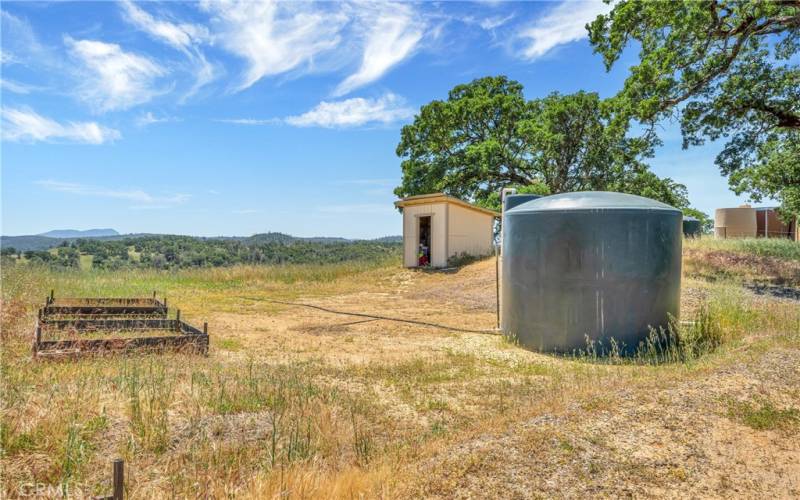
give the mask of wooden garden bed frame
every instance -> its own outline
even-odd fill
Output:
[[[156,297],[156,291],[151,298],[107,298],[103,297],[91,298],[77,298],[69,297],[56,299],[53,290],[46,300],[45,307],[41,309],[39,315],[40,319],[63,316],[68,317],[107,317],[114,316],[166,318],[168,310],[166,297],[160,302]]]
[[[33,335],[33,358],[55,358],[119,352],[130,352],[144,350],[193,352],[207,355],[209,344],[207,322],[201,330],[181,320],[180,310],[176,310],[176,319],[167,319],[168,311],[165,298],[162,303],[155,298],[155,292],[152,298],[65,298],[56,300],[52,291],[44,308],[40,309]],[[80,333],[97,332],[108,332],[108,338],[95,339],[42,340],[42,332],[72,330],[80,337]],[[164,335],[132,337],[125,338],[115,337],[115,332],[134,332],[138,330],[164,330]]]
[[[68,355],[100,354],[108,352],[124,352],[144,349],[192,351],[204,355],[208,353],[209,339],[206,325],[200,330],[178,319],[107,319],[74,321],[56,320],[41,324],[37,321],[34,332],[33,351],[35,357],[50,357],[56,355]],[[109,338],[96,339],[42,340],[43,326],[48,329],[52,328],[58,330],[72,329],[86,332],[109,331]],[[170,335],[148,337],[114,338],[113,331],[162,330]]]

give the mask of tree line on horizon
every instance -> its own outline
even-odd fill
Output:
[[[207,238],[199,238],[188,236],[157,235],[110,240],[85,238],[62,242],[59,246],[48,250],[35,250],[19,251],[11,247],[3,247],[2,252],[4,266],[21,262],[45,265],[58,268],[81,268],[81,256],[91,256],[91,268],[110,270],[135,268],[156,269],[177,269],[232,266],[237,265],[327,264],[355,261],[372,261],[399,256],[401,246],[399,242],[378,240],[368,241],[274,241]]]
[[[736,194],[745,194],[756,203],[767,197],[777,200],[786,219],[800,213],[800,70],[796,64],[800,39],[800,1],[701,1],[651,2],[643,0],[623,0],[587,26],[591,43],[609,71],[627,47],[635,45],[639,50],[639,63],[631,67],[623,88],[614,96],[603,100],[596,92],[582,91],[567,95],[556,92],[542,98],[526,100],[521,84],[504,76],[489,76],[453,87],[446,100],[435,100],[421,107],[413,122],[403,127],[396,153],[401,158],[402,182],[393,192],[401,197],[440,191],[498,211],[500,207],[499,193],[503,187],[514,187],[520,192],[548,194],[587,190],[617,191],[645,196],[670,204],[708,224],[709,216],[690,207],[686,187],[668,177],[657,177],[646,162],[662,142],[658,136],[658,125],[672,119],[680,122],[684,149],[720,139],[728,141],[714,161]]]

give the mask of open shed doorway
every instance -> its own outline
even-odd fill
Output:
[[[418,244],[418,266],[423,267],[429,266],[431,262],[431,216],[422,216],[418,218],[419,229],[418,230],[419,239]]]

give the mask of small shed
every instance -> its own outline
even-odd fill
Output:
[[[479,256],[489,255],[493,252],[494,234],[494,221],[500,214],[442,193],[435,193],[408,197],[395,202],[395,206],[403,211],[403,231],[404,267],[446,267],[450,258],[462,255]]]

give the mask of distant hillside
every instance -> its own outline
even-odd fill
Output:
[[[20,251],[35,250],[45,250],[58,245],[62,240],[45,236],[31,235],[25,236],[4,236],[0,237],[0,246],[4,248],[13,248]]]
[[[53,238],[78,238],[93,237],[116,236],[120,234],[116,230],[109,228],[104,228],[102,229],[76,230],[72,229],[56,230],[52,230],[38,235],[36,236],[41,236]]]
[[[378,238],[371,240],[376,242],[383,243],[400,243],[403,241],[403,237],[399,235],[396,235],[392,236],[386,236]]]
[[[20,251],[35,250],[46,250],[57,246],[66,240],[68,242],[80,239],[109,240],[113,240],[146,236],[145,234],[134,234],[122,235],[111,229],[88,230],[91,231],[112,231],[114,234],[91,236],[92,235],[67,237],[45,236],[51,234],[58,234],[64,232],[69,232],[74,230],[52,231],[38,235],[8,236],[0,236],[0,245],[4,248],[13,248]],[[81,233],[81,230],[76,232]]]
[[[361,242],[365,241],[386,244],[398,243],[402,241],[402,236],[387,236],[370,240],[354,240],[338,237],[298,237],[279,232],[261,233],[250,236],[216,237],[209,238],[175,235],[161,235],[148,233],[120,234],[112,229],[96,229],[87,231],[65,230],[50,231],[39,235],[13,236],[1,236],[0,241],[0,246],[22,251],[33,250],[45,250],[59,246],[63,241],[71,242],[81,239],[103,241],[129,240],[129,244],[135,244],[137,239],[144,238],[152,238],[177,241],[182,239],[237,241],[250,246],[276,243],[286,245],[301,243],[337,244]],[[109,234],[87,234],[94,232],[109,232]],[[81,236],[74,236],[77,232]]]
[[[271,232],[267,233],[263,233],[255,234],[249,237],[242,238],[242,241],[248,243],[282,243],[287,244],[297,242],[326,243],[343,243],[351,241],[345,238],[337,237],[297,237],[283,233],[277,232]]]

